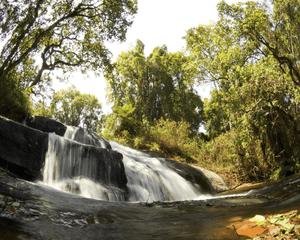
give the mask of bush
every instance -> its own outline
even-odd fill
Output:
[[[217,137],[204,144],[203,144],[199,158],[200,162],[206,165],[209,165],[214,167],[221,168],[227,167],[233,165],[237,165],[238,161],[238,155],[236,151],[235,142],[235,132],[233,131],[228,131],[230,132],[223,133]]]
[[[107,122],[108,124],[102,134],[105,137],[119,142],[120,143],[137,149],[144,150],[161,152],[164,155],[170,158],[180,158],[180,161],[193,162],[195,163],[197,158],[199,154],[199,138],[198,140],[191,137],[191,128],[189,124],[184,121],[177,122],[163,119],[158,120],[154,120],[153,124],[150,127],[150,123],[146,120],[144,118],[142,123],[135,125],[137,126],[135,130],[130,132],[126,130],[119,131],[119,128],[112,131],[109,128],[109,126],[116,126],[115,122],[109,125],[110,122]]]
[[[197,143],[193,142],[193,138],[190,138],[191,134],[190,125],[184,121],[177,122],[168,120],[160,119],[155,121],[153,126],[150,129],[149,137],[150,141],[156,143],[156,147],[159,146],[159,150],[166,154],[168,157],[172,157],[179,156],[185,158],[186,162],[191,162],[195,161],[194,158],[199,152]]]
[[[222,172],[227,172],[231,175],[235,175],[237,182],[243,182],[260,181],[269,178],[272,168],[264,160],[260,141],[250,137],[246,132],[240,133],[237,129],[233,129],[203,144],[199,158],[199,164],[219,173]]]
[[[18,86],[17,84],[12,81],[8,82],[4,82],[0,83],[0,115],[1,115],[18,122],[22,122],[28,114],[29,116],[31,112],[31,104],[29,96],[30,92],[30,90],[27,91]]]

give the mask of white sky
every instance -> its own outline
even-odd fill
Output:
[[[107,44],[108,48],[113,54],[113,61],[123,51],[127,51],[135,43],[137,39],[141,40],[145,45],[145,56],[149,55],[155,47],[165,45],[167,46],[169,52],[174,52],[182,50],[185,46],[185,40],[181,38],[186,35],[187,30],[200,24],[209,24],[209,21],[218,21],[218,14],[216,6],[221,0],[138,0],[138,12],[135,16],[133,24],[127,33],[127,41],[121,44],[117,43]],[[91,76],[90,78],[83,77],[80,73],[76,74],[70,79],[68,84],[55,82],[54,87],[56,90],[68,88],[73,83],[81,93],[88,93],[96,96],[101,103],[104,113],[110,112],[110,106],[106,104],[105,94],[106,83],[103,77],[96,78]],[[204,86],[199,91],[202,97],[209,97],[210,88]],[[247,2],[244,0],[225,0],[230,4],[240,2]]]

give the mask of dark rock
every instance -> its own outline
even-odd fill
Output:
[[[67,126],[58,121],[50,119],[45,117],[35,116],[27,116],[25,120],[24,119],[23,124],[32,128],[39,130],[43,132],[49,133],[53,132],[58,135],[60,136],[64,136],[65,132],[66,132]]]
[[[110,143],[105,139],[97,134],[91,130],[87,130],[80,127],[71,127],[74,129],[72,130],[74,134],[73,133],[71,137],[68,133],[67,135],[69,136],[63,136],[71,139],[80,143],[91,145],[102,148],[112,149]]]
[[[47,150],[48,142],[48,134],[28,127],[23,125],[0,116],[0,166],[6,169],[20,177],[31,180],[36,179],[41,177],[40,170],[44,161],[45,154]]]
[[[41,117],[27,118],[22,125],[0,116],[0,166],[19,177],[30,180],[42,179],[41,171],[49,145],[49,132],[53,132],[57,135],[64,135],[67,127],[61,123],[50,119]],[[101,148],[96,146],[88,145],[73,141],[57,136],[58,141],[54,143],[57,151],[56,156],[61,155],[61,158],[71,159],[75,162],[69,177],[73,177],[80,176],[82,164],[81,160],[84,159],[87,163],[93,161],[93,165],[89,168],[94,168],[94,176],[86,176],[91,179],[108,184],[121,189],[127,192],[127,178],[122,160],[123,156],[119,153],[110,149]],[[63,155],[65,152],[66,156]]]
[[[181,176],[194,184],[198,184],[201,189],[199,190],[203,193],[214,193],[215,191],[211,184],[202,172],[191,166],[186,164],[179,163],[175,161],[167,159],[165,159],[166,162],[169,167],[175,171]]]
[[[88,131],[88,132],[93,139],[97,142],[101,144],[101,146],[100,147],[109,149],[113,149],[112,148],[109,142],[104,138],[100,136],[94,132],[92,131]]]
[[[68,127],[62,123],[58,121],[46,117],[36,116],[27,116],[25,120],[24,119],[23,124],[30,127],[47,133],[54,133],[59,136],[64,136],[66,132],[66,131]],[[104,148],[111,149],[111,147],[108,141],[94,132],[93,131],[84,129],[80,127],[70,127],[74,129],[74,135],[72,138],[69,136],[65,136],[66,137],[78,142],[95,146]]]

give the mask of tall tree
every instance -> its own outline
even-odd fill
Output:
[[[207,97],[204,102],[204,106],[205,126],[208,135],[210,139],[212,139],[225,132],[231,129],[231,123],[229,119],[229,112],[224,110],[228,110],[228,107],[224,98],[224,91],[215,89],[211,91],[211,97],[208,101]],[[220,101],[222,105],[220,107]],[[219,100],[222,99],[221,101]]]
[[[109,60],[110,54],[108,50],[105,46],[105,42],[114,40],[123,41],[127,30],[132,24],[132,15],[137,12],[137,4],[135,0],[123,0],[119,1],[109,0],[68,0],[64,1],[36,0],[17,1],[3,0],[0,4],[0,13],[1,17],[0,22],[0,38],[2,43],[2,47],[0,55],[0,87],[1,91],[0,114],[7,114],[14,109],[14,106],[22,104],[15,98],[21,90],[28,89],[32,92],[35,86],[49,80],[47,72],[57,69],[61,69],[65,72],[78,68],[83,72],[90,70],[97,72],[110,64]]]
[[[83,94],[73,85],[66,90],[61,90],[55,93],[52,97],[51,102],[49,106],[46,104],[41,102],[37,103],[34,110],[34,114],[41,116],[48,117],[58,120],[63,123],[72,126],[80,126],[85,128],[90,129],[96,132],[100,127],[101,123],[102,105],[94,95],[87,94]]]
[[[250,1],[244,4],[238,4],[230,6],[223,1],[219,3],[218,7],[220,12],[221,19],[235,25],[235,31],[250,43],[264,56],[272,55],[278,63],[283,73],[288,73],[291,79],[296,85],[300,86],[300,65],[299,61],[300,53],[300,25],[299,27],[300,15],[299,11],[300,3],[298,0],[271,0],[263,4],[252,1]]]
[[[241,162],[253,176],[270,174],[274,170],[279,172],[283,176],[299,170],[299,148],[300,144],[299,131],[299,82],[298,78],[299,72],[299,14],[300,2],[291,0],[287,1],[273,0],[270,6],[252,1],[230,5],[223,1],[218,4],[220,20],[210,25],[201,25],[197,28],[190,29],[186,37],[187,47],[193,61],[191,63],[198,71],[198,78],[200,82],[207,80],[216,82],[222,92],[221,105],[230,115],[234,127],[239,129],[235,143],[240,144]],[[260,145],[263,158],[253,159],[253,145]],[[261,169],[257,166],[264,166],[265,172]]]
[[[184,67],[185,63],[188,62],[187,58],[184,54],[179,52],[175,53],[168,53],[166,46],[158,47],[154,48],[151,54],[146,58],[144,55],[144,44],[138,40],[136,46],[132,49],[120,55],[115,64],[115,69],[106,76],[109,86],[109,98],[114,104],[114,108],[127,104],[131,104],[135,109],[134,113],[137,120],[142,121],[144,116],[151,124],[156,119],[162,118],[177,121],[184,120],[191,124],[192,129],[197,131],[202,120],[203,103],[200,97],[196,93],[193,87],[193,73]]]

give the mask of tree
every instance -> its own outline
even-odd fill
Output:
[[[221,12],[221,18],[233,23],[236,33],[243,36],[244,40],[250,45],[255,46],[255,50],[261,53],[261,57],[255,67],[253,74],[256,80],[251,82],[251,87],[254,91],[255,95],[252,104],[248,106],[247,115],[243,115],[248,122],[253,135],[261,141],[262,150],[264,154],[264,159],[273,163],[274,168],[280,177],[299,171],[299,146],[300,142],[299,133],[299,95],[300,75],[299,52],[299,25],[300,15],[298,10],[300,6],[300,2],[292,0],[285,1],[277,0],[272,0],[272,9],[266,5],[262,5],[255,2],[249,2],[245,4],[227,5],[224,1],[220,3],[219,8]]]
[[[201,25],[197,28],[190,29],[186,37],[187,47],[192,60],[191,65],[197,69],[199,82],[208,81],[216,82],[221,92],[220,97],[223,112],[229,113],[229,118],[234,128],[238,130],[236,136],[236,144],[238,153],[240,157],[240,163],[244,168],[244,173],[253,179],[264,178],[276,172],[282,177],[298,171],[300,166],[299,151],[300,142],[299,133],[299,82],[298,78],[299,70],[299,12],[300,2],[291,0],[287,1],[273,0],[271,9],[265,4],[252,1],[229,5],[223,1],[218,4],[220,20],[210,25]],[[256,146],[260,147],[259,151]]]
[[[109,86],[109,100],[114,103],[114,109],[122,105],[130,104],[135,110],[132,116],[141,123],[144,117],[151,124],[157,119],[161,118],[176,121],[184,120],[190,124],[192,129],[196,132],[202,120],[203,104],[201,98],[197,94],[193,87],[193,73],[185,68],[185,63],[188,62],[187,57],[182,53],[168,53],[166,46],[158,47],[154,48],[151,54],[146,58],[144,55],[144,44],[138,40],[136,46],[132,49],[119,55],[115,65],[114,71],[108,73],[106,76]]]
[[[256,2],[250,1],[245,4],[229,5],[225,3],[225,1],[220,2],[218,6],[222,20],[226,20],[228,22],[234,22],[237,33],[242,35],[250,43],[264,56],[272,55],[276,60],[280,66],[281,71],[285,74],[289,74],[290,78],[296,85],[300,86],[300,65],[299,61],[300,53],[300,38],[299,27],[300,15],[299,11],[300,3],[298,0],[272,0],[268,2],[272,5],[272,11],[267,5],[263,5]]]
[[[20,91],[24,89],[34,93],[34,87],[50,79],[49,72],[58,69],[62,69],[64,73],[78,68],[83,72],[90,70],[98,72],[110,65],[109,59],[110,55],[108,50],[105,46],[105,42],[117,40],[124,41],[127,29],[132,25],[132,20],[131,16],[137,12],[137,4],[135,0],[123,0],[119,1],[109,0],[68,0],[64,1],[36,0],[17,1],[3,0],[0,4],[0,13],[1,17],[0,22],[0,38],[3,43],[0,55],[0,87],[1,91],[0,114],[8,114],[14,109],[14,105],[23,104],[13,97],[19,94]],[[15,92],[12,97],[12,92]]]
[[[209,100],[205,98],[204,105],[204,109],[205,123],[206,121],[205,127],[207,131],[207,134],[210,139],[212,139],[225,132],[231,129],[229,118],[229,113],[224,111],[224,110],[229,108],[228,107],[225,100],[223,96],[223,92],[216,89],[214,89],[211,93],[211,97]],[[221,103],[223,104],[221,107],[219,99],[222,99]]]
[[[34,113],[37,115],[52,118],[57,120],[67,125],[74,126],[78,127],[79,126],[92,130],[96,132],[100,128],[101,122],[102,106],[94,95],[86,94],[82,94],[73,85],[66,90],[61,90],[54,94],[51,102],[49,106],[41,102],[37,103],[35,107]]]

